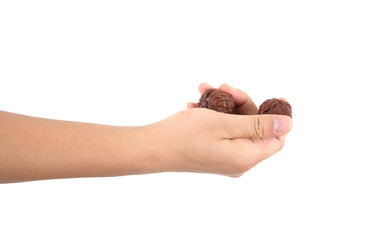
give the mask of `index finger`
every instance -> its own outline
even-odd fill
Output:
[[[206,91],[211,88],[213,88],[212,86],[204,82],[200,84],[198,88],[198,89],[200,93],[201,94],[202,94]],[[197,108],[197,103],[193,102],[189,102],[187,105],[187,109],[196,108]]]
[[[227,84],[222,84],[219,88],[219,89],[228,93],[232,95],[237,109],[237,112],[242,115],[256,115],[258,112],[258,108],[252,100],[248,95],[248,94],[243,91],[239,89],[234,88],[231,86]]]
[[[200,93],[201,94],[202,94],[208,90],[209,89],[213,88],[212,86],[204,82],[200,84],[198,88]]]

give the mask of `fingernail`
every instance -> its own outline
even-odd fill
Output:
[[[288,117],[283,117],[279,116],[281,117],[275,117],[274,120],[274,132],[278,134],[281,134],[286,133],[290,130],[291,126],[291,122],[292,120]]]

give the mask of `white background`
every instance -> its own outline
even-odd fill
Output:
[[[328,0],[300,1],[97,1],[65,0],[61,1],[0,1],[0,109],[33,116],[116,125],[142,125],[161,120],[185,108],[188,101],[198,101],[200,95],[197,90],[199,83],[205,81],[216,87],[225,82],[246,91],[258,105],[267,98],[286,96],[293,107],[294,127],[283,150],[254,168],[240,178],[233,179],[221,176],[189,173],[167,173],[109,178],[56,180],[0,185],[0,239],[270,239],[375,239],[375,225],[374,88],[370,85],[375,79],[375,9],[373,1],[334,1]]]

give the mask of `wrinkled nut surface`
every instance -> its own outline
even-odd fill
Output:
[[[229,94],[220,90],[213,88],[212,88],[207,90],[207,91],[203,93],[197,105],[198,105],[199,108],[206,108],[220,112],[232,114],[236,113],[235,105],[233,97]]]
[[[283,100],[274,98],[273,99],[269,99],[265,101],[260,105],[258,114],[269,114],[286,115],[292,117],[292,110],[291,105],[287,102]]]

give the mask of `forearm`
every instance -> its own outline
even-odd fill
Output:
[[[25,181],[58,178],[111,176],[157,172],[167,170],[167,166],[161,164],[159,150],[153,139],[152,127],[122,127],[45,119],[31,117],[0,111],[0,183]]]

